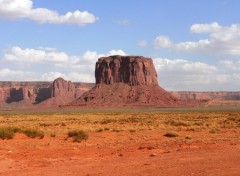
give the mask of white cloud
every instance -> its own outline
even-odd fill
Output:
[[[172,43],[170,39],[168,38],[170,37],[164,36],[159,36],[155,39],[154,44],[154,48],[157,48],[155,49],[160,48],[168,48],[172,47]]]
[[[81,26],[87,24],[94,23],[97,19],[98,21],[98,17],[96,17],[92,14],[87,11],[80,12],[82,11],[77,10],[73,12],[68,12],[64,15],[60,15],[57,11],[50,10],[45,8],[33,8],[33,1],[31,0],[0,0],[0,17],[4,18],[13,19],[18,19],[25,18],[36,21],[39,23],[43,23],[62,24],[76,24]]]
[[[154,61],[158,75],[160,85],[168,90],[178,90],[185,91],[189,90],[194,91],[221,91],[225,90],[232,91],[238,91],[240,86],[240,75],[240,70],[236,71],[237,70],[226,70],[226,65],[219,64],[211,65],[206,63],[198,62],[187,61],[189,60],[175,59],[173,60],[161,58],[155,58]]]
[[[52,81],[59,77],[61,77],[66,80],[70,80],[74,82],[83,82],[94,83],[95,81],[95,77],[88,73],[72,72],[67,73],[53,72],[48,72],[41,75],[41,79],[45,81]]]
[[[3,60],[8,62],[12,62],[20,64],[29,64],[52,63],[64,63],[68,62],[69,58],[67,54],[63,52],[53,51],[55,50],[35,49],[28,49],[30,48],[23,49],[17,46],[15,46],[7,50],[3,57]]]
[[[21,80],[30,81],[36,81],[38,78],[38,74],[37,74],[34,72],[25,71],[19,70],[12,70],[8,68],[2,68],[4,69],[0,69],[0,80],[3,81],[17,81]]]
[[[226,68],[232,71],[240,71],[240,60],[238,61],[227,60],[224,60],[220,61],[220,63],[221,64]]]
[[[221,29],[221,26],[216,22],[209,24],[195,24],[191,26],[190,31],[193,33],[207,33],[216,32]]]
[[[2,59],[3,63],[11,64],[11,66],[14,66],[20,70],[17,72],[7,69],[8,70],[3,69],[0,73],[0,80],[6,80],[4,77],[7,75],[12,75],[7,78],[9,81],[14,80],[31,80],[50,81],[55,79],[58,77],[62,77],[69,80],[75,81],[94,82],[95,78],[94,73],[95,68],[95,64],[99,57],[113,55],[126,55],[125,51],[119,50],[111,50],[105,54],[101,54],[95,51],[87,51],[81,55],[77,56],[73,56],[69,55],[64,52],[57,51],[56,49],[50,48],[44,48],[40,47],[37,49],[29,49],[31,48],[23,49],[15,45],[14,47],[7,49]],[[28,70],[35,70],[31,72],[25,72],[20,69],[24,68],[28,65]],[[36,66],[39,70],[40,67],[40,71],[35,71]],[[17,76],[18,74],[24,76]]]
[[[110,51],[109,52],[107,55],[109,56],[114,55],[122,55],[123,56],[127,54],[122,50],[112,50]]]
[[[137,45],[141,47],[146,47],[147,45],[147,41],[146,40],[142,40],[138,42]]]
[[[165,36],[158,36],[154,41],[154,48],[158,49],[159,48],[166,48],[179,51],[190,52],[206,53],[217,54],[222,54],[234,56],[240,56],[240,25],[238,24],[234,24],[230,26],[222,26],[220,25],[216,22],[209,24],[195,24],[191,26],[190,30],[192,33],[201,34],[207,34],[209,35],[207,39],[202,39],[198,41],[188,41],[176,43],[172,42],[169,37]]]

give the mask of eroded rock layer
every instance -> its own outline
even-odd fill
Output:
[[[96,80],[96,84],[106,84],[125,83],[132,86],[141,85],[154,85],[158,84],[157,79],[157,74],[155,68],[153,64],[152,59],[148,58],[145,58],[141,56],[111,56],[109,57],[104,57],[100,58],[96,64],[95,74]]]
[[[66,81],[62,78],[58,78],[52,82],[0,82],[0,109],[8,109],[15,108],[13,109],[30,108],[38,107],[45,108],[57,107],[60,105],[66,104],[72,101],[77,97],[81,96],[85,92],[92,88],[95,84],[87,83],[73,83],[70,81]]]
[[[177,106],[181,103],[175,98],[170,94],[159,86],[157,80],[157,74],[155,68],[153,64],[152,59],[139,56],[112,56],[108,57],[103,57],[99,59],[96,64],[95,74],[96,80],[96,86],[92,89],[84,94],[79,98],[70,104],[70,106],[78,106],[101,107],[106,107],[143,106],[159,106],[163,107],[170,106]]]

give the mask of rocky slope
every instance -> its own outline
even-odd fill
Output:
[[[153,64],[152,59],[139,56],[111,56],[109,57],[102,57],[97,61],[95,70],[96,86],[92,89],[84,94],[76,100],[70,104],[70,106],[105,107],[122,107],[126,106],[130,107],[135,106],[141,107],[142,106],[159,106],[163,107],[170,106],[177,106],[181,103],[169,93],[163,89],[158,85],[157,78],[157,74],[155,68]]]
[[[66,81],[62,78],[58,78],[52,82],[0,82],[0,102],[1,108],[9,106],[19,107],[28,108],[35,106],[40,106],[44,109],[44,106],[49,107],[56,107],[56,106],[68,103],[72,101],[76,98],[80,96],[85,92],[90,89],[94,86],[94,84],[88,83],[73,83],[70,81]]]

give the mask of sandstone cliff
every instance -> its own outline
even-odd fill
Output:
[[[0,82],[0,109],[6,109],[11,108],[12,105],[15,108],[32,108],[41,106],[43,108],[56,107],[56,106],[68,103],[74,100],[74,98],[81,96],[85,92],[90,89],[94,86],[94,84],[88,83],[73,83],[69,81],[65,81],[63,78],[58,78],[52,82]]]
[[[51,93],[51,97],[60,97],[58,96],[66,97],[70,97],[74,98],[76,97],[75,92],[76,92],[75,87],[75,86],[71,81],[67,81],[62,78],[57,78],[57,79],[53,81],[52,85],[50,87]]]
[[[145,58],[141,56],[113,56],[109,57],[104,57],[100,58],[96,64],[95,74],[96,80],[96,84],[105,84],[124,83],[128,84],[132,86],[141,85],[154,85],[158,84],[157,79],[157,74],[155,68],[153,64],[152,59],[148,58]]]
[[[157,80],[157,74],[155,68],[153,64],[152,59],[139,56],[112,56],[108,57],[103,57],[98,60],[96,64],[95,74],[96,80],[96,86],[92,89],[84,94],[79,98],[70,104],[70,106],[76,106],[99,107],[105,107],[142,106],[160,106],[164,107],[169,106],[177,106],[180,104],[179,101],[166,91],[159,86]]]

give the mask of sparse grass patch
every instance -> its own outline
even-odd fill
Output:
[[[212,129],[208,132],[211,134],[215,134],[218,130],[216,129]]]
[[[167,132],[163,135],[166,137],[178,137],[179,135],[175,132]]]
[[[14,128],[8,127],[0,127],[0,138],[3,139],[13,139],[15,133],[13,129]]]
[[[97,132],[103,132],[104,129],[100,128],[95,131]]]
[[[41,130],[31,129],[27,129],[22,132],[27,136],[31,138],[34,138],[39,137],[41,139],[45,138],[44,137],[44,132],[40,131]]]
[[[100,124],[107,124],[112,123],[116,123],[118,121],[115,119],[105,119],[101,121]]]
[[[45,123],[44,123],[40,123],[39,126],[42,127],[48,127],[53,125]]]
[[[186,136],[185,139],[190,140],[192,139],[192,136]]]
[[[204,125],[203,122],[196,122],[192,125],[199,126],[203,126]]]
[[[69,137],[73,138],[73,142],[81,142],[83,140],[87,140],[88,139],[88,135],[85,131],[81,130],[72,130],[74,131],[69,131],[68,133],[68,137]]]
[[[115,128],[111,130],[114,132],[120,132],[120,130],[119,129],[115,129]]]
[[[49,137],[55,138],[57,136],[55,135],[57,134],[53,133],[49,135],[51,136]]]
[[[131,133],[135,133],[137,131],[134,129],[130,129],[129,132]]]

